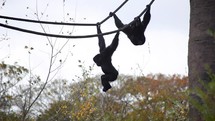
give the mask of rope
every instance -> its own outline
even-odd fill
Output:
[[[125,0],[113,13],[116,13],[120,8],[121,10],[121,6],[122,8],[128,1],[129,0]],[[102,24],[106,21],[111,17],[113,17],[109,15],[109,16],[105,18],[105,19],[98,23]]]
[[[117,30],[115,30],[99,34],[85,35],[78,35],[74,36],[64,35],[60,35],[45,33],[34,31],[21,28],[20,28],[13,26],[8,25],[0,23],[0,26],[6,28],[15,30],[28,33],[39,35],[44,36],[54,37],[61,38],[85,38],[96,37],[100,35],[106,35],[115,33],[123,30],[127,27],[134,23],[136,21],[134,20],[130,22],[130,23],[123,27]],[[146,7],[138,17],[142,16],[144,13],[144,11],[145,13],[147,9]],[[149,3],[150,7],[155,0],[153,0]],[[95,24],[92,25],[94,25],[101,24],[99,23]],[[125,3],[121,5],[122,7]],[[119,6],[118,11],[120,8]],[[115,13],[117,10],[116,8],[116,10]]]
[[[81,26],[95,26],[98,24],[90,23],[71,23],[57,22],[42,21],[27,19],[19,18],[6,16],[0,15],[0,18],[14,20],[26,22],[38,23],[45,24],[61,25],[66,25]],[[126,0],[112,13],[115,13],[120,9],[126,4],[128,0]],[[108,20],[111,16],[109,14],[109,16],[105,18],[105,19],[100,22],[99,23],[101,24]]]
[[[143,10],[139,15],[140,16],[136,16],[139,18],[146,12],[147,8]],[[151,6],[155,0],[153,0],[147,5]]]
[[[0,14],[0,18],[14,20],[28,22],[37,23],[46,24],[61,25],[71,25],[76,26],[74,25],[79,26],[96,26],[96,24],[90,23],[71,23],[57,22],[42,21],[34,20],[19,18],[5,16],[1,16]]]
[[[28,33],[33,34],[44,36],[54,37],[61,38],[71,38],[69,39],[74,38],[85,38],[96,37],[100,35],[106,35],[115,33],[124,29],[124,27],[120,29],[112,31],[99,34],[85,35],[75,35],[77,36],[62,35],[52,34],[39,32],[25,29],[20,28],[13,26],[7,25],[0,23],[0,26],[6,28],[15,30]]]

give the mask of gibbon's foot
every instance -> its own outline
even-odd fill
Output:
[[[112,88],[109,82],[107,81],[102,80],[103,90],[105,92],[109,90],[111,88]]]
[[[110,85],[108,86],[103,88],[103,91],[106,92],[111,88],[112,88]]]

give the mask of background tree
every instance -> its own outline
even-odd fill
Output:
[[[190,0],[191,13],[190,14],[190,25],[189,48],[188,56],[189,76],[189,83],[190,89],[193,89],[197,87],[203,89],[203,88],[200,82],[198,81],[199,79],[206,83],[210,82],[210,79],[206,68],[207,66],[210,70],[211,68],[212,73],[215,73],[215,41],[213,37],[209,34],[206,32],[210,29],[215,30],[215,15],[214,17],[215,9],[215,1],[213,0]],[[193,107],[191,105],[189,115],[191,121],[199,121],[203,120],[200,113]],[[201,102],[200,98],[192,94],[191,93],[191,98],[195,98],[197,100]]]
[[[43,84],[38,76],[34,76],[27,83],[20,83],[13,86],[11,91],[7,90],[4,91],[6,95],[0,94],[1,97],[5,96],[7,100],[7,106],[4,101],[0,103],[4,107],[0,107],[0,121],[27,121],[36,120],[41,121],[48,120],[52,121],[55,120],[62,121],[66,120],[85,121],[101,121],[103,120],[126,121],[137,120],[135,121],[150,120],[187,120],[188,103],[187,98],[187,84],[188,82],[187,77],[183,77],[178,75],[168,76],[160,74],[136,77],[130,76],[120,75],[116,81],[112,83],[113,87],[108,93],[102,93],[102,90],[100,76],[92,76],[91,71],[92,71],[92,67],[87,68],[82,65],[85,64],[80,61],[79,66],[82,70],[83,75],[70,82],[66,80],[62,79],[53,80],[53,81],[47,84],[45,89],[43,89],[43,93],[39,96],[33,106],[30,108],[28,107],[32,104],[32,100],[37,96],[37,92],[41,90]],[[1,66],[1,74],[9,74],[5,72],[10,72],[11,76],[4,76],[0,79],[7,81],[8,77],[10,77],[9,83],[11,83],[21,79],[26,75],[28,71],[24,67],[7,65],[3,63]],[[22,73],[16,69],[20,69],[24,72]],[[6,67],[12,67],[10,69]],[[0,85],[4,87],[4,84]],[[12,109],[17,109],[13,111]]]
[[[1,62],[0,65],[0,121],[6,121],[19,120],[21,119],[21,115],[17,115],[13,109],[14,103],[12,102],[17,99],[17,95],[13,94],[12,92],[15,88],[26,75],[27,75],[28,71],[25,67],[17,65],[17,63],[16,63],[13,65],[6,64],[3,62]]]

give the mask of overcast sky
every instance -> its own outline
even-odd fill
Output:
[[[119,36],[120,41],[117,49],[112,58],[112,62],[119,72],[121,74],[129,74],[134,75],[154,73],[175,74],[180,74],[187,75],[187,59],[188,47],[189,25],[189,1],[185,0],[155,0],[155,1],[151,8],[152,17],[145,33],[146,37],[146,43],[141,46],[134,46],[122,31]],[[0,8],[0,15],[4,15],[29,19],[37,19],[34,13],[38,10],[40,20],[72,22],[70,20],[80,23],[96,23],[102,20],[109,15],[109,12],[113,11],[125,0],[65,0],[65,2],[62,0],[21,0],[17,1],[13,0],[7,0],[6,5]],[[0,35],[1,39],[6,33],[10,40],[1,41],[0,46],[0,60],[12,64],[16,62],[21,65],[32,68],[34,74],[42,75],[46,74],[49,60],[50,48],[47,44],[48,44],[47,38],[36,35],[28,34],[8,29],[0,28]],[[94,38],[80,39],[70,39],[67,45],[59,56],[58,60],[67,58],[66,62],[56,77],[59,78],[66,78],[70,79],[74,77],[74,75],[80,74],[80,70],[78,67],[78,60],[82,60],[86,66],[92,66],[94,63],[92,59],[99,51],[98,44],[98,40],[95,36]],[[145,7],[151,0],[129,0],[125,6],[117,12],[118,17],[125,23],[132,21]],[[96,34],[96,27],[79,27],[63,27],[63,31],[66,35],[68,30],[74,35]],[[28,29],[32,29],[38,31],[42,31],[40,24],[33,24],[8,20],[8,24]],[[111,31],[116,29],[113,19],[112,18],[100,26],[103,32]],[[43,25],[48,33],[58,34],[62,28],[62,26]],[[53,43],[56,39],[56,52],[68,39],[63,39],[49,38]],[[114,34],[105,36],[107,46],[113,40]],[[93,74],[102,73],[100,69],[96,65]],[[34,47],[29,56],[28,50],[24,48],[25,46]],[[5,19],[0,19],[0,23],[4,23]],[[56,62],[56,66],[60,63]]]

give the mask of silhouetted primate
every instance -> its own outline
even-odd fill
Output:
[[[119,33],[118,31],[114,38],[111,44],[107,47],[106,48],[105,41],[102,35],[99,35],[98,37],[99,43],[100,53],[96,55],[93,59],[97,66],[101,66],[102,71],[105,73],[105,74],[101,76],[101,81],[104,88],[103,89],[104,93],[105,92],[112,87],[111,86],[109,82],[111,82],[117,79],[118,73],[118,72],[114,67],[112,64],[111,59],[112,56],[118,45],[118,40],[119,42],[118,35],[119,37]],[[98,23],[97,28],[97,33],[99,34],[101,33],[100,26]]]
[[[143,20],[141,23],[141,19],[138,17],[135,18],[133,23],[129,26],[124,29],[123,31],[131,41],[134,45],[143,45],[145,42],[145,37],[144,33],[148,24],[150,21],[151,16],[150,11],[150,5],[147,5],[147,10],[143,18]],[[122,28],[127,25],[126,24],[124,25],[121,21],[115,14],[111,12],[110,15],[110,16],[114,16],[115,23],[117,27],[118,28]]]

